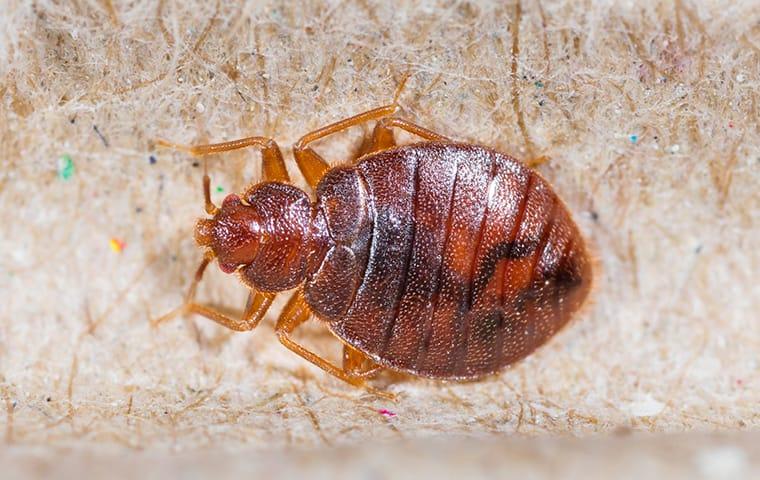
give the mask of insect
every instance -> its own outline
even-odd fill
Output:
[[[161,322],[179,314],[196,313],[238,332],[257,327],[278,292],[295,289],[275,324],[277,338],[289,349],[334,376],[382,395],[365,381],[384,368],[436,379],[470,379],[493,373],[531,353],[564,326],[583,303],[591,287],[592,269],[583,239],[564,204],[541,176],[513,158],[482,146],[456,142],[393,115],[399,107],[394,103],[353,116],[305,135],[293,147],[298,168],[317,195],[315,202],[302,190],[292,186],[279,147],[270,138],[252,137],[219,144],[184,146],[158,140],[161,145],[197,155],[209,155],[249,147],[261,148],[264,179],[239,195],[229,194],[219,208],[211,202],[208,174],[202,178],[207,217],[196,222],[194,239],[205,252],[183,305],[156,321]],[[225,273],[235,273],[250,292],[242,318],[234,318],[194,301],[196,287],[213,258]],[[309,146],[316,140],[372,120],[378,122],[355,163],[332,168]],[[292,332],[314,315],[343,342],[343,361],[340,367],[310,351],[293,339]],[[399,128],[421,138],[422,142],[397,147],[392,128]]]

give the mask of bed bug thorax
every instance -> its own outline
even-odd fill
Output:
[[[266,182],[253,187],[241,197],[234,194],[228,195],[213,217],[197,220],[195,231],[195,239],[199,246],[208,248],[213,256],[217,258],[220,269],[226,273],[239,272],[241,280],[250,287],[263,292],[276,292],[290,289],[302,283],[308,271],[318,265],[319,253],[324,251],[326,242],[324,228],[320,228],[319,213],[312,205],[306,193],[293,186],[276,182]]]

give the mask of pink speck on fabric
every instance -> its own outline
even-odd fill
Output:
[[[381,409],[377,411],[379,412],[378,413],[386,417],[387,418],[392,418],[397,416],[397,414],[389,410],[385,409]]]

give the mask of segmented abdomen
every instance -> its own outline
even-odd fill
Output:
[[[582,239],[567,210],[543,179],[510,157],[482,147],[447,143],[425,143],[384,151],[364,158],[354,168],[330,170],[317,193],[335,244],[319,272],[306,285],[307,299],[317,313],[329,320],[332,331],[383,365],[434,378],[468,378],[491,373],[529,354],[561,328],[586,297],[592,276]]]

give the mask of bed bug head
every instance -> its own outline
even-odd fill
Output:
[[[302,282],[305,274],[309,252],[313,251],[313,240],[310,235],[311,203],[304,192],[290,185],[274,182],[266,182],[255,186],[240,197],[229,194],[212,218],[202,219],[196,223],[195,238],[198,245],[209,249],[218,260],[220,268],[227,273],[239,271],[243,282],[260,291],[279,291],[292,288]]]
[[[214,256],[218,258],[220,268],[226,273],[230,273],[234,271],[240,266],[251,262],[256,256],[259,247],[260,227],[260,219],[252,208],[246,204],[235,194],[226,197],[220,209],[209,219],[200,219],[197,223],[195,229],[195,240],[200,246],[209,248]]]

